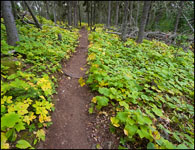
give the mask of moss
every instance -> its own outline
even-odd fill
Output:
[[[8,75],[10,75],[17,72],[18,68],[15,62],[16,62],[14,59],[14,57],[5,57],[1,59],[1,64],[4,66],[9,67],[7,71],[8,71]]]

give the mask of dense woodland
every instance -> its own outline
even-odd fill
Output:
[[[122,149],[137,148],[160,149],[194,149],[194,143],[194,1],[1,1],[1,149],[25,148],[36,148],[39,142],[47,139],[46,130],[53,124],[51,115],[55,110],[54,94],[59,94],[57,90],[59,77],[65,75],[69,78],[76,78],[63,70],[63,66],[74,54],[79,46],[80,30],[87,30],[89,44],[87,54],[87,63],[88,67],[85,77],[78,77],[79,87],[88,86],[94,95],[91,101],[88,111],[89,115],[103,114],[109,118],[109,131],[118,137],[118,144],[112,147]],[[96,144],[97,149],[104,148],[100,141]]]

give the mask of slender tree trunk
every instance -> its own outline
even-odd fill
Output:
[[[81,14],[79,2],[78,0],[78,5],[79,13],[79,17],[80,27],[81,25]]]
[[[119,8],[119,1],[116,1],[116,14],[115,23],[116,27],[118,24],[118,20]]]
[[[178,32],[177,31],[179,22],[182,12],[184,1],[180,1],[180,9],[179,7],[178,12],[175,25],[174,29],[174,33]]]
[[[102,2],[100,5],[100,13],[99,18],[99,22],[102,23]]]
[[[96,13],[95,8],[96,10],[96,1],[94,1],[94,7],[93,20],[93,25],[95,25],[96,18],[96,14],[94,13]]]
[[[109,1],[108,4],[108,12],[107,25],[108,29],[110,27],[111,15],[111,1]]]
[[[46,8],[46,19],[50,20],[48,19],[50,19],[49,14],[48,1],[44,1]]]
[[[93,15],[92,12],[93,14],[92,7],[92,2],[94,1],[91,1],[91,18],[90,22],[91,20],[90,26],[94,25],[93,24],[93,20],[92,17],[93,19]]]
[[[74,1],[74,25],[75,27],[78,26],[77,13],[77,1]]]
[[[152,12],[151,14],[152,8],[152,2],[151,2],[148,13],[146,24],[146,31],[149,24],[151,16]]]
[[[141,21],[138,34],[138,37],[136,41],[138,43],[142,43],[144,35],[144,31],[147,19],[149,9],[151,2],[152,1],[144,1],[144,5],[143,10]]]
[[[7,37],[7,42],[9,45],[16,46],[16,42],[19,41],[18,33],[17,31],[15,22],[14,17],[12,13],[12,9],[11,2],[9,1],[3,1],[1,2],[2,6],[2,11],[6,29]]]
[[[127,17],[128,7],[128,1],[125,1],[124,4],[125,4],[124,7],[124,12],[123,19],[122,28],[122,32],[121,37],[122,41],[126,41],[126,35],[127,23],[127,19],[128,15]]]
[[[35,23],[38,28],[42,29],[42,28],[37,19],[33,13],[31,9],[26,1],[24,1],[26,6],[27,6],[28,9]]]
[[[137,6],[136,19],[135,24],[137,28],[138,26],[138,22],[139,12],[139,8],[140,4],[139,6],[139,1],[137,1]]]
[[[133,6],[133,1],[128,2],[130,3],[130,10],[129,17],[130,15],[129,20],[129,24],[131,28],[132,22],[132,18]]]
[[[53,5],[53,9],[54,21],[56,25],[56,2],[54,0]]]
[[[88,26],[90,26],[89,15],[89,1],[87,1],[87,14]]]
[[[68,25],[71,26],[72,24],[72,9],[71,6],[72,8],[71,2],[72,1],[68,1]]]

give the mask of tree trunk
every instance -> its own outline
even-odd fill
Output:
[[[142,42],[144,35],[144,31],[147,19],[149,9],[151,2],[152,1],[144,1],[144,5],[143,10],[141,21],[139,28],[138,37],[136,41],[138,43],[142,43]]]
[[[90,22],[91,20],[90,25],[91,27],[93,23],[92,21],[93,21],[92,17],[93,19],[93,15],[92,12],[93,14],[92,7],[92,0],[91,3],[91,19]]]
[[[53,1],[53,9],[54,21],[56,25],[56,3],[57,2]]]
[[[116,14],[115,23],[116,27],[118,24],[118,20],[119,8],[119,1],[116,1]]]
[[[128,1],[125,1],[124,4],[125,4],[124,7],[123,22],[122,25],[122,32],[121,37],[122,41],[126,41],[126,36],[127,22],[127,16],[128,12],[127,14],[128,10]]]
[[[179,22],[182,12],[184,1],[180,1],[180,7],[179,7],[177,16],[175,25],[174,29],[174,33],[178,32],[177,31]]]
[[[27,6],[28,9],[37,27],[38,28],[42,29],[42,28],[37,19],[33,13],[31,9],[26,1],[24,1],[26,6]]]
[[[81,25],[81,14],[79,2],[78,0],[78,7],[79,13],[79,17],[80,27]]]
[[[87,14],[88,26],[90,25],[89,16],[89,1],[87,1]]]
[[[100,1],[100,10],[99,14],[100,12],[99,19],[99,23],[102,23],[102,3]]]
[[[50,19],[49,14],[48,1],[44,1],[46,8],[46,19],[50,20],[48,19]]]
[[[94,13],[96,13],[95,8],[96,10],[96,6],[95,5],[96,5],[96,1],[94,1],[94,7],[93,18],[93,25],[95,25],[96,18],[96,14]]]
[[[110,27],[111,13],[111,1],[109,1],[108,4],[108,14],[107,25],[108,29]]]
[[[78,26],[77,13],[77,1],[74,1],[74,25],[75,27]]]
[[[13,16],[14,14],[14,19],[17,19],[17,11],[15,6],[15,2],[13,1],[11,1],[12,8]]]
[[[72,8],[71,1],[68,1],[68,25],[71,26],[72,24]]]
[[[139,11],[139,5],[140,7],[139,2],[138,0],[137,5],[136,18],[135,24],[137,28],[138,27],[138,23]]]
[[[130,1],[130,6],[129,19],[129,24],[131,28],[132,22],[132,14],[133,10],[132,12],[133,8],[133,1]]]
[[[15,22],[14,17],[12,13],[12,11],[11,2],[9,1],[3,1],[1,2],[2,6],[2,11],[6,29],[7,37],[7,42],[9,45],[16,46],[16,42],[19,41],[18,33],[17,31]]]

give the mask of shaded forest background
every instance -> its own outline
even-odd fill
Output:
[[[154,38],[162,40],[169,44],[171,43],[176,44],[176,38],[179,34],[180,43],[181,43],[181,39],[188,39],[192,44],[193,39],[194,25],[194,1],[150,1],[146,2],[138,1],[29,1],[28,3],[23,1],[12,1],[12,6],[13,12],[15,19],[19,19],[26,23],[37,24],[35,20],[34,22],[25,17],[26,13],[32,12],[31,14],[42,16],[55,22],[56,24],[61,25],[62,22],[66,22],[68,27],[72,26],[76,27],[81,26],[81,22],[86,22],[90,26],[92,31],[95,24],[105,24],[105,29],[115,31],[113,32],[117,34],[121,34],[121,38],[126,41],[126,37],[136,38],[138,35],[139,28],[144,25],[143,29],[146,33],[143,36],[146,38]],[[145,22],[143,18],[145,13]],[[147,8],[143,7],[147,5]]]

